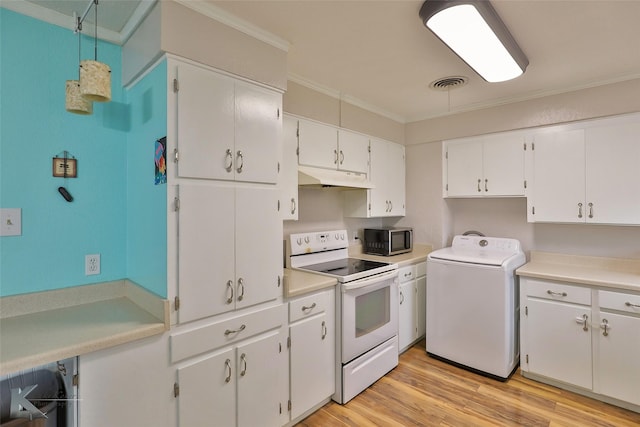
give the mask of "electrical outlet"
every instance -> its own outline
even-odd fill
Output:
[[[100,254],[91,254],[85,256],[85,275],[96,275],[100,274]]]

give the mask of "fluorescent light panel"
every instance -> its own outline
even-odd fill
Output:
[[[432,1],[427,0],[419,13],[426,26],[483,78],[489,82],[500,82],[512,79],[522,74],[528,65],[528,61],[510,34],[489,3],[485,1]]]

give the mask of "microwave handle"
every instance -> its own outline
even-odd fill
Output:
[[[350,283],[346,283],[342,285],[342,289],[343,293],[368,286],[370,286],[375,283],[382,282],[390,278],[396,277],[398,272],[396,268],[392,271],[388,272],[368,278],[354,281]]]
[[[409,241],[405,241],[405,248],[413,248],[413,230],[408,230],[408,231],[406,234],[406,240],[408,240]]]

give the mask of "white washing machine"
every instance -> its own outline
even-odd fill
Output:
[[[516,368],[519,360],[519,298],[515,269],[524,264],[526,259],[517,239],[459,235],[454,237],[452,246],[431,252],[428,257],[428,277],[426,293],[427,316],[426,331],[426,351],[430,355],[482,374],[505,381]]]

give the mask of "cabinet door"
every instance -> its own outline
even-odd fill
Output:
[[[588,323],[586,332],[582,323],[583,316],[587,316],[587,323],[591,317],[591,309],[587,307],[550,301],[527,299],[526,315],[527,331],[528,364],[529,372],[534,373],[588,389],[592,389],[592,364],[591,329]]]
[[[233,295],[235,283],[235,264],[234,260],[235,244],[234,230],[235,226],[235,191],[233,187],[222,184],[181,184],[179,188],[180,208],[178,212],[178,292],[181,304],[178,314],[180,323],[186,322],[220,313],[234,309]]]
[[[290,352],[291,406],[291,419],[294,419],[332,395],[335,391],[335,346],[334,339],[335,329],[332,322],[328,317],[327,312],[313,317],[296,322],[290,329],[291,347]]]
[[[482,180],[483,172],[482,159],[483,149],[482,140],[475,140],[470,142],[458,143],[452,143],[447,146],[447,197],[475,196],[479,196],[483,194]]]
[[[178,176],[183,177],[233,180],[233,173],[225,168],[233,160],[227,154],[227,150],[232,154],[234,149],[234,83],[231,79],[191,65],[179,64],[177,71],[179,90],[177,94],[177,145],[180,157],[177,168]]]
[[[283,363],[285,353],[281,352],[281,345],[278,332],[274,331],[238,347],[236,354],[237,378],[237,394],[238,404],[237,408],[238,420],[237,426],[241,427],[268,426],[282,425],[281,412],[286,412],[280,405],[287,400],[281,391],[285,390],[281,382],[288,382],[287,373]],[[207,413],[211,417],[217,417],[217,411],[209,411],[207,406],[201,406],[200,410]],[[223,423],[215,418],[215,425],[234,425]],[[212,420],[209,418],[209,423],[195,424],[190,425],[211,425]]]
[[[282,287],[279,279],[282,274],[282,221],[277,208],[278,202],[278,192],[276,188],[253,187],[237,187],[236,192],[236,249],[235,253],[236,259],[236,308],[240,308],[275,299],[282,293]],[[219,223],[215,226],[221,227]]]
[[[342,170],[364,173],[369,173],[369,139],[367,136],[348,131],[343,129],[338,129],[338,168]]]
[[[386,179],[388,174],[387,170],[389,166],[387,155],[387,145],[386,141],[371,138],[370,142],[371,150],[370,157],[371,167],[370,180],[376,186],[369,191],[369,200],[370,206],[369,211],[371,217],[383,217],[388,215],[389,211],[388,183]]]
[[[298,120],[289,116],[285,116],[283,120],[283,129],[282,164],[279,176],[280,194],[280,206],[281,218],[284,220],[298,220],[298,158],[297,154],[298,142],[297,132],[298,128]]]
[[[569,223],[584,222],[586,217],[585,194],[585,168],[584,129],[535,135],[535,147],[533,151],[533,197],[530,204],[529,220],[535,222],[562,222]]]
[[[235,351],[232,347],[221,353],[211,356],[187,366],[178,369],[178,382],[180,389],[178,400],[178,418],[180,427],[203,426],[211,425],[230,426],[236,425],[236,383],[237,372],[239,368],[234,355]]]
[[[236,181],[241,181],[267,183],[276,183],[278,172],[278,149],[282,136],[282,123],[281,110],[282,96],[278,93],[246,84],[236,83],[235,94],[235,139],[234,168]]]
[[[416,280],[412,280],[398,285],[399,293],[399,320],[398,335],[399,349],[404,350],[416,338],[417,326],[416,297],[415,293],[416,289]]]
[[[406,192],[405,173],[406,169],[405,164],[405,149],[403,145],[392,143],[387,143],[387,171],[384,178],[387,183],[387,196],[389,200],[389,211],[388,216],[405,216],[405,202]]]
[[[601,326],[598,339],[598,365],[596,371],[598,385],[595,391],[608,396],[638,405],[640,405],[640,370],[637,365],[640,360],[640,318],[636,317],[600,312]],[[605,337],[602,325],[606,320],[607,334]]]
[[[417,318],[417,337],[421,337],[425,335],[426,331],[426,290],[427,276],[422,276],[417,278],[416,283],[416,296]]]
[[[585,133],[586,143],[586,221],[590,223],[629,224],[640,224],[640,123],[622,123],[586,129]]]
[[[337,137],[338,133],[337,128],[331,126],[304,120],[299,120],[299,164],[302,165],[336,169],[338,164]]]
[[[494,135],[486,139],[483,145],[483,181],[481,186],[483,195],[492,196],[524,196],[524,137],[511,135]]]

